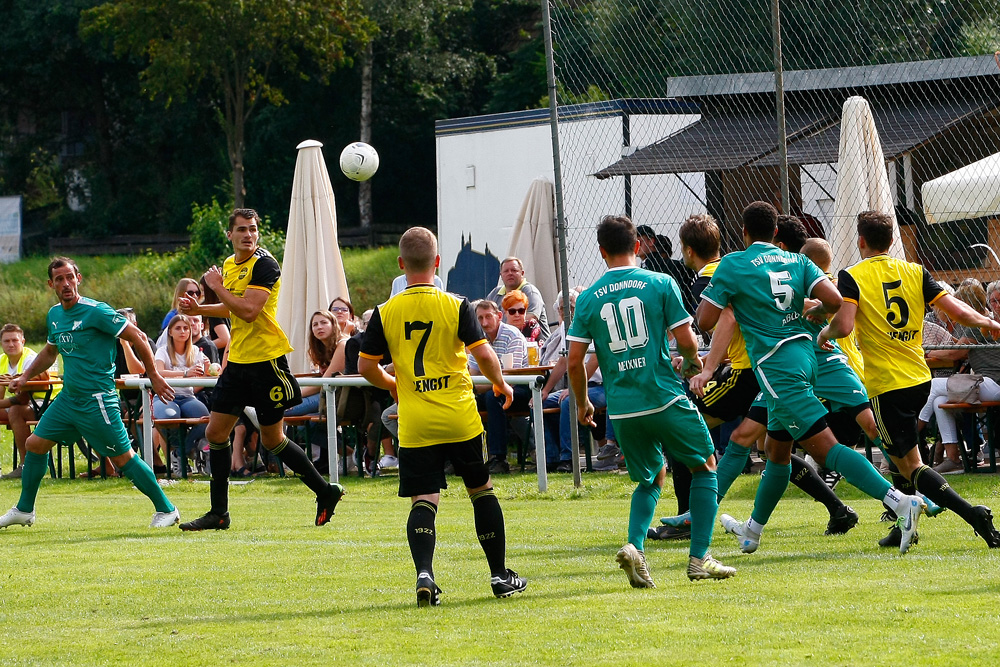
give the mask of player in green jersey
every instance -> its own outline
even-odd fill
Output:
[[[165,496],[149,466],[135,455],[121,418],[118,395],[114,383],[114,365],[117,337],[128,340],[144,366],[155,393],[166,403],[173,398],[173,391],[156,369],[152,352],[143,333],[107,304],[83,297],[77,291],[82,278],[74,260],[57,256],[48,266],[49,285],[60,301],[49,310],[47,317],[48,333],[46,345],[20,377],[10,382],[11,391],[18,392],[26,380],[49,368],[60,353],[63,358],[63,389],[43,414],[34,432],[26,441],[27,450],[22,473],[22,491],[18,503],[0,518],[0,527],[15,525],[31,526],[35,520],[34,505],[40,483],[46,472],[49,451],[59,442],[75,442],[81,435],[102,455],[106,457],[152,501],[156,510],[150,527],[166,527],[179,523],[179,513]]]
[[[634,588],[655,588],[646,563],[643,546],[666,476],[663,448],[693,472],[690,494],[691,542],[687,575],[691,580],[731,578],[736,572],[707,555],[718,505],[714,452],[706,424],[688,398],[672,367],[668,344],[668,331],[674,335],[687,373],[701,369],[690,316],[684,309],[678,286],[670,276],[638,268],[635,264],[638,241],[635,227],[628,217],[607,216],[597,226],[597,241],[609,270],[578,297],[576,312],[566,337],[569,344],[567,371],[571,388],[578,403],[578,420],[593,427],[594,406],[589,401],[584,359],[592,343],[604,378],[608,412],[628,467],[630,478],[638,484],[632,495],[627,542],[615,556]]]
[[[789,482],[791,443],[796,440],[821,464],[838,472],[853,485],[897,511],[901,532],[900,553],[906,553],[915,534],[919,516],[926,506],[921,498],[902,493],[883,479],[864,456],[838,442],[825,421],[827,410],[813,391],[817,376],[817,361],[812,337],[803,324],[804,298],[817,298],[828,312],[835,313],[843,302],[838,291],[826,275],[806,256],[784,252],[772,244],[776,229],[777,211],[767,202],[753,202],[743,212],[745,251],[731,253],[723,258],[703,296],[696,315],[701,329],[713,328],[726,305],[731,305],[746,342],[768,409],[768,460],[755,500],[754,514],[736,533],[743,551],[753,551],[760,539],[760,532]]]

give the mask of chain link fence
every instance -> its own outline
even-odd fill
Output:
[[[765,200],[802,219],[811,235],[825,237],[834,248],[836,271],[858,260],[854,220],[858,211],[877,207],[894,214],[900,229],[898,252],[927,266],[938,278],[954,284],[971,275],[987,282],[1000,276],[1000,261],[990,249],[1000,250],[1000,56],[1000,14],[996,0],[784,0],[744,0],[550,0],[549,9],[558,115],[560,187],[565,220],[570,284],[589,284],[603,269],[593,228],[603,215],[624,213],[659,233],[662,250],[680,259],[677,229],[688,215],[708,212],[721,223],[725,250],[742,249],[740,213],[749,201]]]

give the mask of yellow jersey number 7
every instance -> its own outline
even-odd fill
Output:
[[[415,321],[404,323],[404,334],[406,340],[411,340],[414,333],[420,331],[422,334],[415,350],[413,365],[413,369],[415,377],[421,377],[425,376],[424,360],[424,355],[427,343],[433,326],[433,322]]]

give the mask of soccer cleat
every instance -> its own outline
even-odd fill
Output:
[[[901,540],[901,531],[897,526],[893,525],[887,535],[878,542],[878,546],[886,548],[899,547]],[[911,545],[916,545],[919,541],[918,534],[915,533],[911,541]]]
[[[824,482],[831,490],[835,490],[840,481],[843,477],[841,474],[831,469],[824,468],[820,468],[819,473]]]
[[[150,526],[152,528],[160,528],[172,526],[179,523],[180,515],[179,510],[175,509],[169,512],[158,512],[154,513]]]
[[[345,493],[344,487],[339,484],[336,483],[328,485],[328,491],[323,497],[317,496],[317,512],[315,522],[315,526],[322,526],[329,522],[334,514],[334,509]]]
[[[660,522],[665,525],[677,527],[683,525],[690,526],[691,518],[689,511],[682,514],[670,517],[664,517],[660,519]]]
[[[845,534],[857,524],[859,520],[858,514],[849,506],[845,505],[841,505],[831,516],[824,535],[832,535]]]
[[[677,526],[678,527],[667,525],[647,529],[647,539],[658,540],[675,540],[690,539],[691,533],[690,522],[685,525]]]
[[[31,526],[35,521],[35,511],[25,512],[21,511],[15,506],[6,512],[0,519],[0,528],[5,528],[9,526],[16,525]]]
[[[617,552],[616,560],[620,568],[624,570],[629,579],[630,585],[634,588],[656,588],[655,584],[650,575],[643,552],[638,550],[633,544],[627,543]]]
[[[923,494],[919,494],[926,504],[926,507],[924,511],[925,515],[929,517],[935,517],[944,512],[947,509],[938,505]]]
[[[421,608],[440,605],[440,596],[442,591],[435,583],[431,575],[425,572],[421,572],[417,578],[416,589],[417,606]]]
[[[398,468],[399,463],[397,457],[386,454],[382,456],[378,463],[378,467],[382,469],[393,469]]]
[[[972,523],[976,535],[982,538],[986,543],[990,549],[1000,548],[1000,532],[994,527],[992,514],[990,509],[985,506],[977,506],[973,508],[974,517]]]
[[[898,517],[895,525],[900,528],[901,534],[899,549],[901,555],[905,555],[910,547],[914,535],[916,534],[918,521],[926,506],[922,499],[918,496],[904,496],[904,502],[905,506],[901,508],[897,508]]]
[[[228,512],[220,515],[210,511],[203,516],[189,522],[183,523],[179,526],[182,531],[224,530],[230,528],[231,520]]]
[[[491,576],[490,582],[492,591],[495,597],[500,598],[505,598],[524,591],[527,586],[527,580],[518,576],[516,572],[508,568],[503,576]]]
[[[721,514],[719,520],[726,532],[735,536],[741,551],[748,554],[756,551],[759,546],[760,538],[760,534],[755,533],[749,529],[747,523],[742,522],[727,514]]]
[[[687,570],[687,575],[690,580],[723,579],[731,577],[736,574],[736,569],[732,567],[724,565],[715,559],[710,555],[706,553],[705,557],[700,559],[693,556],[689,556],[689,562]]]

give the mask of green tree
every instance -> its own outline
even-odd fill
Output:
[[[348,54],[351,40],[365,40],[369,27],[358,0],[242,0],[238,3],[231,0],[120,0],[106,3],[84,12],[80,28],[85,36],[110,41],[117,55],[139,57],[145,60],[141,75],[144,93],[168,106],[193,96],[208,100],[225,135],[227,153],[232,170],[233,201],[242,207],[245,198],[244,157],[246,146],[246,127],[261,102],[279,106],[288,102],[274,72],[281,70],[287,77],[301,71],[300,60],[305,55],[318,62],[318,78],[325,83],[329,72],[349,62]]]

